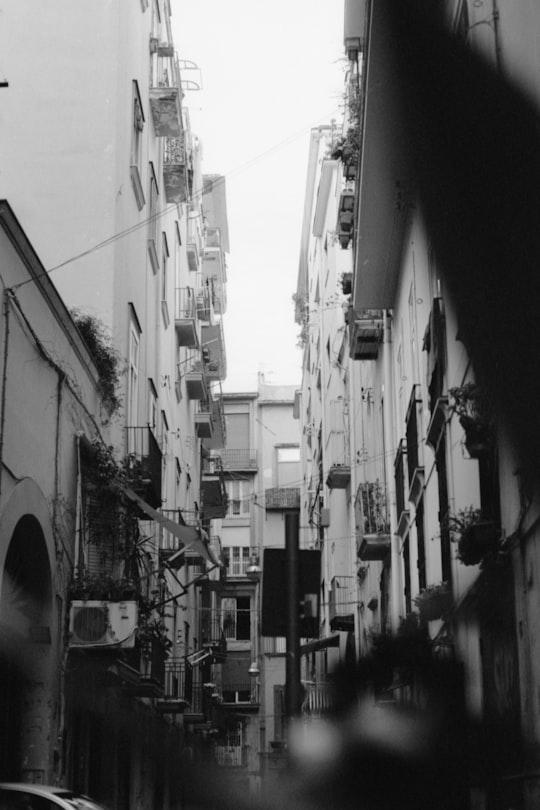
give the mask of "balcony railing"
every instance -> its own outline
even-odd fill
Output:
[[[179,137],[182,132],[182,121],[180,91],[180,79],[177,67],[173,59],[169,57],[163,57],[157,56],[157,68],[152,82],[153,86],[150,88],[149,97],[155,131],[158,137]]]
[[[210,649],[219,655],[225,655],[226,649],[226,639],[222,624],[222,611],[210,608],[202,608],[200,612],[200,631],[199,635],[202,648]]]
[[[301,714],[313,717],[321,717],[329,714],[334,710],[336,703],[334,692],[330,684],[322,682],[303,681],[302,686],[304,690],[304,697],[301,708]]]
[[[241,745],[218,745],[213,749],[217,764],[220,767],[242,767],[247,764],[246,747]]]
[[[353,310],[349,323],[350,339],[350,358],[357,360],[372,360],[377,359],[379,351],[379,347],[383,339],[383,323],[381,310]]]
[[[281,488],[270,488],[265,490],[265,507],[267,511],[280,511],[300,508],[300,489],[295,487],[283,487]]]
[[[195,416],[195,423],[196,433],[199,438],[212,438],[214,429],[212,408],[212,404],[210,400],[200,398]]]
[[[126,442],[128,457],[127,475],[133,489],[138,494],[154,508],[161,506],[162,498],[162,452],[151,428],[147,426],[132,426],[126,427]]]
[[[217,454],[203,459],[201,475],[201,493],[202,511],[205,519],[213,519],[225,517],[227,510],[227,494],[226,492],[221,459]]]
[[[221,456],[224,470],[257,470],[257,451],[254,449],[244,449],[224,448],[221,452]]]
[[[350,630],[354,629],[354,616],[357,603],[356,582],[356,577],[352,576],[337,576],[332,578],[329,608],[330,624],[332,631],[341,630]]]
[[[164,145],[163,174],[166,199],[167,203],[172,203],[179,204],[187,201],[189,196],[188,179],[188,168],[186,164],[185,146],[183,136],[166,137]]]
[[[205,367],[201,350],[200,349],[190,351],[190,355],[184,364],[179,364],[178,373],[181,378],[182,372],[185,379],[187,394],[190,399],[203,400],[207,398],[207,383]]]
[[[190,287],[176,289],[175,312],[175,327],[179,345],[189,347],[195,347],[198,345],[197,322],[197,297],[194,289]]]
[[[202,684],[200,667],[188,667],[184,658],[172,658],[165,662],[164,673],[164,698],[171,710],[178,704],[178,710],[183,712],[186,718],[204,720],[205,712],[210,710],[210,704]]]

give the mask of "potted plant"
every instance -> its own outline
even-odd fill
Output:
[[[419,594],[414,598],[414,602],[419,611],[421,618],[425,621],[432,621],[443,618],[450,609],[452,602],[452,595],[448,583],[442,582],[437,584],[432,584],[421,590]]]
[[[462,386],[450,388],[449,393],[453,409],[457,414],[460,422],[465,432],[465,445],[471,458],[479,458],[486,454],[493,446],[494,432],[494,414],[484,390],[477,383],[469,382]]]
[[[458,551],[457,558],[466,565],[474,565],[479,563],[488,555],[497,551],[499,546],[500,532],[495,521],[484,517],[480,509],[470,506],[454,515],[449,516],[448,520],[451,540],[457,544]]]

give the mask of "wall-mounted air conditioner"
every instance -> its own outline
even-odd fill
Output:
[[[117,647],[130,648],[134,647],[138,618],[138,607],[136,602],[132,601],[113,602],[92,600],[85,601],[78,600],[71,602],[69,621],[69,644],[73,647]]]

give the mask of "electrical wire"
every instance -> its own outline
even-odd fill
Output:
[[[33,278],[12,286],[10,289],[17,289],[44,276],[48,276],[54,272],[98,251],[116,242],[161,219],[177,209],[177,204],[173,203],[165,206],[160,210],[143,219],[123,230],[116,233],[87,249],[70,257]],[[225,180],[255,165],[260,161],[265,159],[270,154],[282,148],[311,130],[316,124],[312,123],[309,127],[305,127],[296,133],[242,164],[219,176]],[[192,191],[191,198],[196,199],[204,194],[204,182],[202,187]],[[333,116],[337,111],[337,107],[328,114]]]

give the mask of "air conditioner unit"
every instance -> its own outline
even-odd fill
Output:
[[[134,647],[138,616],[138,607],[136,601],[111,602],[90,600],[86,601],[78,600],[71,603],[69,621],[69,642],[71,647],[115,647],[130,648]]]

